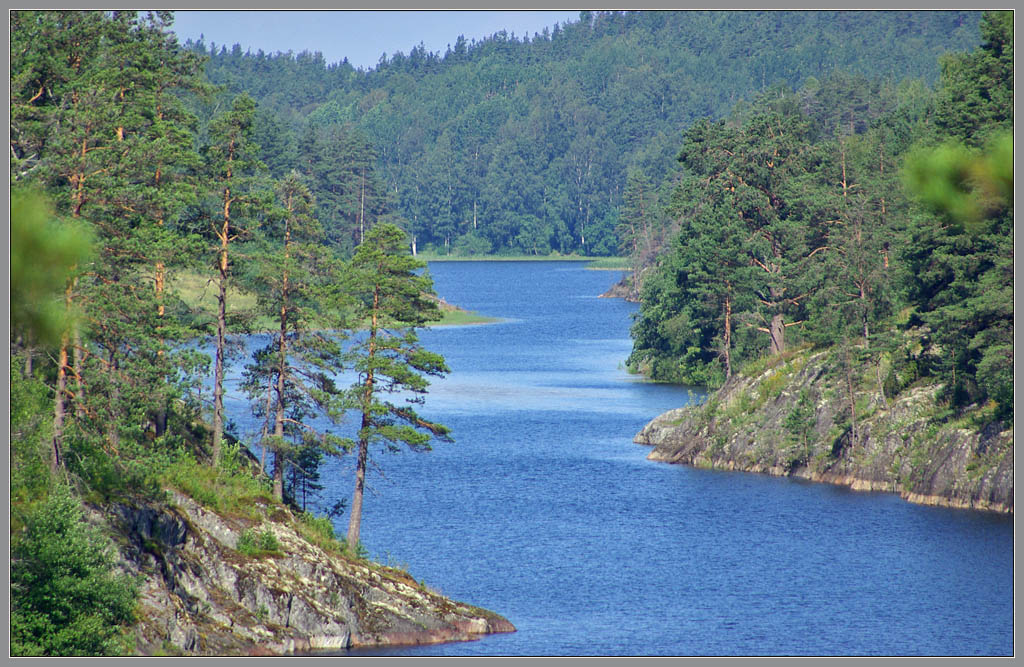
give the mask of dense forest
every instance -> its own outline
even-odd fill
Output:
[[[923,378],[940,378],[953,409],[990,404],[997,418],[1013,420],[1013,213],[1012,209],[1013,49],[1012,14],[986,14],[981,23],[983,45],[969,53],[943,56],[941,80],[933,91],[911,83],[886,92],[866,81],[827,77],[792,91],[781,87],[762,94],[721,121],[701,120],[688,127],[679,154],[680,170],[666,181],[643,209],[648,184],[630,182],[623,214],[637,267],[632,281],[643,307],[634,328],[633,367],[661,380],[719,386],[739,364],[801,344],[839,344],[849,348],[846,365],[877,364],[879,393],[889,397]]]
[[[299,162],[318,201],[318,212],[330,239],[344,249],[352,246],[367,221],[384,215],[399,216],[417,247],[439,254],[546,254],[616,255],[621,249],[616,229],[628,175],[636,173],[658,184],[671,170],[681,142],[681,131],[700,118],[722,118],[738,103],[774,86],[800,87],[808,77],[822,78],[835,71],[868,77],[889,96],[904,78],[936,81],[939,54],[970,49],[978,43],[978,12],[582,12],[579,20],[521,38],[502,32],[477,42],[458,37],[444,54],[429,53],[421,46],[383,58],[371,71],[355,70],[349,63],[327,64],[318,53],[274,54],[243,52],[239,46],[188,43],[190,49],[210,57],[205,69],[209,81],[225,87],[227,97],[245,91],[257,101],[256,136],[264,161],[278,177]],[[834,94],[865,94],[853,81],[854,90],[834,89]]]
[[[655,379],[715,387],[745,362],[802,345],[842,345],[848,365],[875,363],[881,393],[891,396],[927,377],[944,381],[951,414],[974,408],[987,418],[1013,422],[1012,13],[934,12],[583,12],[578,20],[526,40],[501,33],[476,43],[460,39],[442,56],[417,47],[365,71],[310,55],[247,53],[210,44],[178,44],[170,12],[17,11],[11,13],[11,654],[107,654],[131,652],[135,583],[115,573],[109,540],[83,520],[83,502],[96,508],[123,498],[161,498],[170,487],[217,506],[261,497],[303,510],[306,491],[316,489],[325,456],[357,458],[346,551],[359,556],[359,511],[367,462],[375,450],[425,449],[451,435],[388,396],[394,390],[423,396],[428,378],[448,372],[443,359],[420,347],[415,330],[442,317],[428,277],[412,254],[628,254],[633,270],[628,287],[640,301],[631,366]],[[224,370],[232,361],[244,365],[244,392],[263,431],[255,442],[242,441],[224,411]],[[241,360],[232,334],[267,333],[267,345]],[[333,538],[332,518],[304,514],[311,527]],[[342,370],[359,377],[351,388],[337,383]],[[347,414],[359,428],[336,428]]]
[[[291,504],[315,539],[354,559],[365,557],[359,537],[365,470],[379,450],[429,450],[433,440],[450,440],[445,426],[421,419],[408,399],[426,393],[428,377],[446,374],[445,360],[420,346],[415,329],[443,317],[422,262],[410,256],[402,230],[382,219],[367,227],[356,252],[348,261],[334,252],[315,213],[315,199],[297,168],[275,179],[264,164],[253,138],[256,104],[243,93],[201,124],[188,105],[211,100],[216,92],[202,76],[202,58],[176,44],[167,12],[12,12],[11,29],[11,527],[12,655],[78,655],[132,652],[135,598],[139,583],[116,573],[110,539],[87,521],[82,501],[99,508],[127,499],[161,501],[172,488],[228,513],[259,501]],[[307,491],[316,490],[321,460],[353,452],[357,458],[348,539],[336,541],[331,518],[306,513]],[[257,440],[241,442],[225,411],[225,371],[232,359],[244,366],[242,387],[263,427]],[[268,333],[268,343],[247,358],[239,358],[237,333]],[[342,369],[354,371],[353,386],[338,383]],[[212,305],[200,298],[205,291],[216,295]],[[347,417],[354,428],[336,428]]]

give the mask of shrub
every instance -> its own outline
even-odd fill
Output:
[[[249,557],[253,557],[272,554],[280,552],[281,548],[280,544],[275,534],[270,529],[265,529],[257,533],[250,528],[244,531],[239,538],[236,547],[237,551]]]
[[[132,579],[116,572],[111,541],[86,522],[80,503],[67,486],[57,485],[46,500],[27,512],[23,519],[24,531],[11,537],[11,655],[77,656],[94,655],[122,655],[130,652],[133,642],[130,627],[134,622],[136,587]]]

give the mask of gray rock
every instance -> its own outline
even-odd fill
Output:
[[[306,541],[296,529],[297,518],[275,507],[272,521],[265,506],[261,521],[220,516],[179,493],[172,493],[169,503],[122,503],[106,508],[92,507],[91,520],[108,524],[120,549],[121,568],[143,581],[139,602],[137,648],[139,654],[234,655],[280,654],[371,645],[432,643],[471,640],[487,633],[516,631],[510,622],[495,613],[450,600],[423,587],[404,572],[328,552]],[[248,529],[273,531],[281,547],[280,552],[251,558],[235,550],[240,534]]]
[[[893,492],[912,502],[1013,513],[1013,431],[992,423],[980,430],[932,419],[938,411],[936,400],[940,385],[914,386],[893,397],[885,397],[872,385],[872,368],[859,369],[854,391],[858,411],[857,436],[854,440],[849,413],[849,391],[843,374],[828,372],[836,365],[829,352],[803,352],[789,355],[755,377],[736,374],[703,404],[671,410],[655,418],[636,435],[635,442],[653,447],[649,459],[705,467],[785,475],[848,486],[855,489]],[[808,443],[802,444],[785,422],[796,406],[803,390],[814,404]]]

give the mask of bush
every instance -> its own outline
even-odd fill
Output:
[[[239,538],[236,547],[237,551],[249,557],[279,553],[281,549],[280,544],[275,534],[270,529],[265,529],[257,533],[250,528],[244,531]]]
[[[133,642],[130,627],[134,621],[136,587],[129,577],[116,573],[111,542],[86,522],[80,504],[67,486],[57,485],[44,502],[32,509],[23,517],[24,531],[11,537],[11,655],[75,656],[98,655],[122,655],[131,652]]]

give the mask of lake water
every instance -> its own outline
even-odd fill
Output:
[[[446,357],[453,373],[434,383],[420,414],[450,426],[456,443],[440,443],[429,453],[376,454],[364,506],[361,541],[377,561],[405,567],[414,578],[457,600],[490,609],[508,618],[519,631],[468,642],[419,647],[349,651],[345,655],[562,656],[599,655],[1011,655],[1013,651],[1013,518],[975,512],[913,505],[889,494],[853,492],[839,487],[751,474],[700,470],[645,460],[649,449],[632,443],[634,433],[659,413],[704,397],[699,391],[644,382],[624,371],[634,304],[596,297],[620,277],[618,272],[592,271],[572,262],[434,262],[429,266],[438,294],[447,301],[504,320],[498,324],[433,329],[422,334],[423,343]],[[321,508],[352,494],[352,457],[323,466]],[[236,422],[248,421],[240,402],[232,401]],[[335,522],[339,536],[347,530],[347,515]]]

